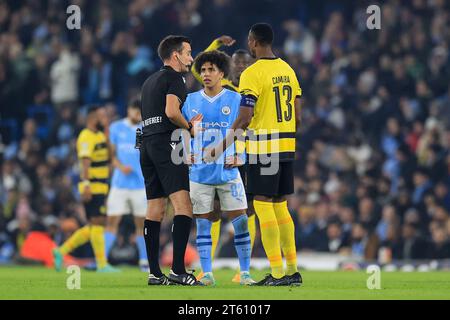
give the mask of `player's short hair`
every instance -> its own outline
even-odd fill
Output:
[[[128,108],[137,109],[139,109],[140,111],[141,105],[141,100],[138,98],[133,98],[129,101],[128,106]]]
[[[102,105],[95,104],[90,105],[87,109],[87,115],[90,115],[95,112],[102,107],[100,106]]]
[[[251,28],[250,31],[257,42],[261,44],[266,46],[268,45],[272,45],[274,39],[274,35],[272,27],[269,24],[265,23],[256,23],[258,24],[254,24]]]
[[[214,65],[216,65],[218,69],[224,73],[224,77],[228,76],[230,69],[230,57],[223,52],[216,50],[212,50],[214,51],[203,52],[197,56],[194,62],[194,67],[196,71],[200,74],[201,68],[205,63],[209,62]]]
[[[233,55],[249,55],[250,57],[250,53],[247,50],[243,49],[236,49],[238,50],[234,51]]]
[[[160,42],[160,43],[158,47],[158,55],[162,61],[168,60],[174,51],[181,52],[183,45],[184,42],[191,44],[191,40],[187,37],[179,35],[170,35],[166,37]]]

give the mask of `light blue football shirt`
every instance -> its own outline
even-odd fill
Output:
[[[113,122],[110,126],[109,136],[110,142],[115,148],[116,152],[116,156],[121,163],[132,168],[132,172],[126,175],[117,168],[114,169],[111,185],[112,188],[129,189],[140,189],[145,188],[144,180],[140,165],[140,153],[138,149],[135,149],[136,129],[141,126],[137,125],[134,125],[126,118]]]
[[[182,112],[185,118],[189,120],[197,114],[203,114],[202,126],[206,130],[191,140],[191,151],[197,157],[202,155],[202,149],[210,145],[213,146],[220,142],[226,137],[227,131],[232,125],[239,113],[241,97],[238,93],[224,88],[221,92],[214,97],[210,97],[206,95],[203,89],[188,95],[183,107]],[[215,163],[202,163],[196,159],[195,163],[190,167],[190,180],[198,183],[214,185],[223,184],[238,177],[240,171],[236,168],[228,169],[224,169],[224,161],[225,157],[234,155],[236,150],[233,143]]]

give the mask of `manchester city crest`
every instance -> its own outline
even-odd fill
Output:
[[[229,115],[231,112],[231,110],[229,106],[225,106],[221,108],[223,109],[221,110],[224,115]]]

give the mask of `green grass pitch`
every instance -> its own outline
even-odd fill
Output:
[[[133,299],[186,300],[231,299],[259,300],[288,299],[302,300],[314,299],[450,299],[450,272],[381,272],[381,290],[367,290],[366,283],[369,275],[362,271],[338,271],[332,272],[302,271],[304,282],[302,287],[243,287],[230,282],[235,270],[216,270],[215,275],[217,283],[216,287],[184,287],[180,286],[160,287],[149,287],[146,283],[147,274],[140,271],[136,268],[126,267],[122,268],[122,272],[117,274],[100,274],[90,271],[81,270],[81,290],[69,290],[66,285],[67,279],[70,275],[65,272],[58,273],[50,269],[38,267],[0,266],[0,299]],[[265,271],[253,271],[254,278],[258,280],[264,276]]]

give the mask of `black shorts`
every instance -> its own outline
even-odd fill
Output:
[[[253,195],[247,192],[248,188],[247,186],[248,180],[248,164],[247,162],[243,165],[238,167],[244,186],[246,193],[247,200],[248,202],[253,200]]]
[[[88,219],[94,217],[106,216],[106,195],[102,194],[94,194],[89,202],[83,202],[84,207],[85,209],[86,215]]]
[[[167,134],[159,134],[144,138],[142,144],[140,151],[140,163],[145,182],[147,200],[166,197],[175,192],[182,190],[189,191],[189,169],[186,163],[176,164],[172,161],[171,156],[173,150],[178,148],[179,141],[171,141],[171,133]]]
[[[279,169],[275,175],[265,175],[261,174],[261,168],[266,168],[271,165],[253,164],[249,164],[247,170],[247,192],[254,196],[257,195],[272,197],[287,195],[294,193],[294,178],[293,161],[284,161],[279,163]]]

